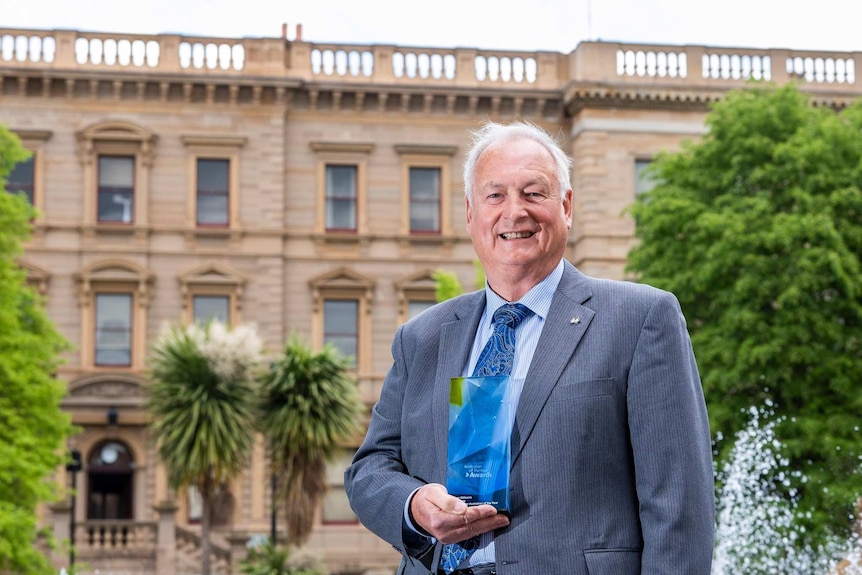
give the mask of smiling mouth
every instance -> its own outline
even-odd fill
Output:
[[[533,236],[535,232],[524,231],[522,232],[512,232],[500,234],[500,237],[506,240],[519,239],[528,238]]]

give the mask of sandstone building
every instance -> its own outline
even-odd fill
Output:
[[[82,431],[69,442],[83,457],[74,501],[44,508],[43,521],[63,540],[73,526],[78,560],[106,573],[193,573],[199,553],[197,531],[200,509],[194,493],[173,493],[148,438],[142,404],[148,348],[165,322],[217,317],[234,324],[253,322],[270,351],[276,354],[293,331],[318,347],[330,341],[355,359],[354,370],[365,402],[373,405],[390,362],[389,345],[395,327],[434,301],[434,270],[454,271],[467,289],[475,288],[474,255],[465,229],[461,166],[470,131],[486,120],[531,120],[559,136],[574,159],[575,216],[567,257],[591,275],[622,279],[634,225],[622,212],[649,183],[637,175],[656,153],[702,135],[707,105],[749,81],[796,82],[820,104],[840,108],[862,93],[854,71],[861,54],[583,42],[571,54],[372,45],[336,45],[305,41],[298,30],[289,38],[228,38],[141,36],[59,30],[0,30],[0,121],[16,132],[34,156],[14,170],[8,188],[26,192],[40,212],[22,262],[34,286],[46,296],[49,315],[73,347],[58,375],[69,387],[63,404]],[[398,554],[359,525],[346,503],[340,476],[361,436],[331,465],[330,488],[309,546],[336,573],[392,573]],[[214,556],[217,573],[234,572],[248,537],[270,533],[270,492],[266,456],[261,443],[220,511]],[[60,468],[56,480],[68,486],[73,478]],[[65,554],[56,553],[56,566],[65,565]]]

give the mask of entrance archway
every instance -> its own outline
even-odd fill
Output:
[[[87,515],[88,520],[133,520],[133,480],[134,462],[131,452],[124,443],[109,439],[94,446],[87,459],[88,482]]]

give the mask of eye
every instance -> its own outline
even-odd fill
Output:
[[[549,196],[543,191],[529,190],[524,191],[524,196],[528,201],[535,202],[539,202],[543,201]]]
[[[503,202],[504,198],[504,194],[496,192],[491,192],[486,195],[484,199],[485,203],[492,205],[497,205]]]

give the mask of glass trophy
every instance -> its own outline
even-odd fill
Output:
[[[447,489],[450,494],[459,498],[469,505],[491,504],[500,512],[508,513],[509,504],[510,442],[514,413],[508,376],[491,376],[487,377],[453,377],[450,384]]]

